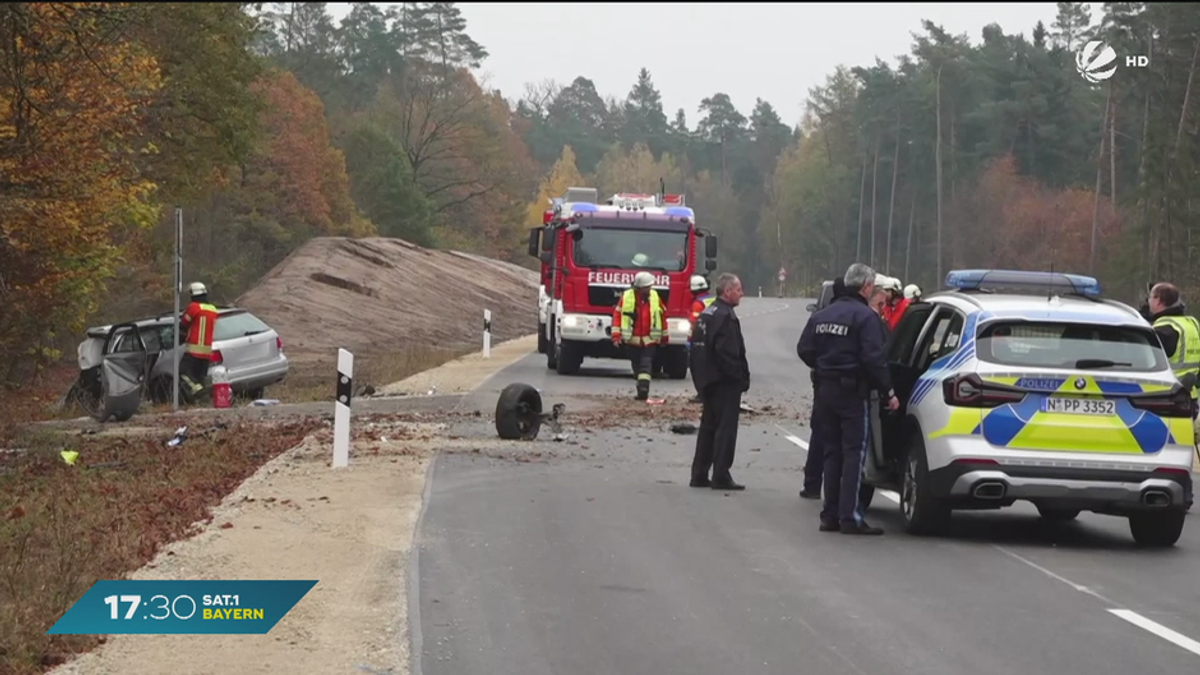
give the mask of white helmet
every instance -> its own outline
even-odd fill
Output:
[[[637,253],[633,258],[631,263],[635,266],[646,266],[649,262],[649,258],[646,254],[642,253]]]
[[[916,299],[921,297],[921,289],[915,284],[910,284],[905,287],[903,293],[905,298],[911,300]]]
[[[207,294],[207,290],[205,285],[200,282],[194,282],[189,286],[190,296],[195,297]]]
[[[709,286],[707,281],[703,276],[695,275],[690,278],[690,290],[694,292],[708,289]]]
[[[633,286],[636,288],[648,288],[654,285],[654,277],[651,273],[643,271],[636,274],[633,281]]]
[[[885,275],[877,275],[875,282],[877,287],[887,291],[893,291],[900,294],[902,288],[900,280],[896,278]]]

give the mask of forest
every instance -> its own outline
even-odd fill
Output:
[[[1102,15],[1091,16],[1089,3],[1059,3],[1056,21],[1013,35],[989,24],[977,35],[957,35],[914,16],[911,52],[840,67],[809,92],[806,116],[793,126],[763,98],[741,111],[719,87],[690,110],[666,111],[649,69],[634,73],[625,95],[601,94],[584,72],[567,84],[530,77],[523,93],[492,91],[473,74],[488,59],[454,2],[357,4],[337,23],[324,3],[10,3],[0,6],[0,357],[0,380],[19,381],[71,350],[85,326],[170,307],[174,209],[184,210],[186,278],[205,280],[218,302],[230,302],[305,241],[316,236],[388,236],[530,264],[522,242],[551,197],[574,185],[593,185],[602,192],[679,190],[721,241],[721,268],[773,295],[778,268],[789,270],[788,294],[809,290],[856,259],[930,290],[954,267],[995,266],[1094,273],[1115,296],[1134,301],[1148,280],[1170,279],[1189,292],[1200,292],[1192,254],[1200,248],[1192,196],[1199,184],[1195,77],[1200,47],[1200,8],[1186,3],[1104,3]],[[1092,83],[1076,70],[1076,52],[1097,39],[1120,54],[1112,77]],[[1125,55],[1147,55],[1144,68],[1125,67]]]

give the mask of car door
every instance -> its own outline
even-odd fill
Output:
[[[890,338],[888,349],[889,370],[900,407],[896,412],[884,410],[881,405],[873,406],[872,435],[872,449],[876,465],[882,470],[890,464],[892,459],[901,456],[902,449],[894,447],[902,436],[900,426],[906,416],[906,405],[919,374],[912,365],[917,346],[927,333],[927,328],[936,306],[930,303],[918,303],[909,306]]]
[[[111,329],[105,342],[100,377],[101,398],[95,414],[97,421],[104,422],[111,417],[118,421],[125,421],[135,414],[139,408],[147,372],[147,352],[145,342],[137,325],[129,323],[115,326]]]

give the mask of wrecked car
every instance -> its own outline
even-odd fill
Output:
[[[87,337],[78,347],[79,376],[67,398],[94,414],[104,402],[106,382],[111,382],[115,369],[123,372],[117,379],[138,384],[139,398],[159,403],[171,402],[175,359],[181,358],[185,348],[174,341],[174,318],[170,313],[126,323],[88,328]],[[262,399],[265,388],[285,380],[289,367],[281,339],[276,331],[250,312],[239,308],[221,308],[214,331],[212,366],[223,368],[234,394]],[[182,388],[179,399],[186,403],[194,403]],[[108,397],[114,396],[110,386]]]

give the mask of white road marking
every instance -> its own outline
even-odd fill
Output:
[[[1018,554],[998,545],[993,545],[994,548],[1035,569],[1050,577],[1070,586],[1074,589],[1092,596],[1110,605],[1115,605],[1115,603],[1087,587],[1072,581],[1045,568],[1023,557]]]
[[[1186,650],[1200,656],[1200,643],[1130,610],[1110,607],[1106,611],[1120,618]],[[996,549],[1052,578],[1070,586],[1074,589],[1089,595],[1109,605],[1117,604],[1093,590],[1058,574],[998,545],[993,545]]]
[[[801,448],[807,452],[809,449],[809,442],[797,436],[778,424],[774,424],[784,435],[787,440]]]
[[[1108,612],[1120,618],[1188,651],[1200,656],[1200,643],[1166,627],[1129,610],[1121,609],[1109,609]]]

